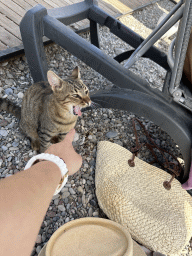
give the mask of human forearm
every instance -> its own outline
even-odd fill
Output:
[[[0,240],[1,246],[0,255],[13,255],[17,256],[24,255],[28,256],[30,254],[35,242],[36,237],[46,212],[56,188],[60,181],[61,177],[61,173],[58,167],[54,163],[47,161],[43,161],[26,170],[0,181],[0,204],[1,208],[0,215]]]

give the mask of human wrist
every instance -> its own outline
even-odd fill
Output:
[[[68,170],[66,165],[63,159],[62,159],[55,155],[47,153],[43,153],[32,157],[28,162],[25,167],[25,170],[29,168],[35,163],[40,160],[45,160],[51,162],[52,162],[56,165],[57,165],[60,170],[61,176],[61,178],[59,184],[56,189],[54,195],[58,194],[64,186],[66,183],[68,179]]]
[[[39,170],[41,167],[41,171],[44,172],[50,171],[53,175],[57,176],[57,177],[59,180],[60,181],[62,177],[60,169],[56,164],[48,160],[40,160],[40,161],[36,163],[33,165],[31,166],[34,167],[38,167]]]

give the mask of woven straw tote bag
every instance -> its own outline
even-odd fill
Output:
[[[166,172],[143,161],[135,156],[135,167],[128,166],[128,159],[132,158],[132,153],[126,149],[114,143],[106,141],[100,141],[97,146],[96,169],[96,175],[95,179],[96,185],[96,194],[99,205],[108,218],[121,224],[127,228],[134,239],[151,250],[168,255],[177,255],[186,245],[192,236],[192,198],[181,186],[178,180],[174,179],[171,184],[171,189],[166,191],[162,182],[171,180],[171,175]]]

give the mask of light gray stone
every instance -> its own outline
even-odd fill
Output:
[[[71,194],[69,192],[64,192],[62,195],[63,200],[64,199],[66,198]]]
[[[74,188],[69,188],[69,191],[71,195],[75,195],[77,193],[72,189]]]
[[[8,134],[9,133],[5,130],[0,130],[0,135],[6,137]]]
[[[73,141],[75,142],[79,140],[79,134],[77,133],[75,133]]]
[[[57,198],[54,200],[54,204],[57,206],[59,202],[59,198]]]
[[[87,204],[86,203],[85,195],[83,193],[82,200],[83,205]]]
[[[11,95],[13,94],[13,90],[11,88],[7,88],[7,90],[6,88],[4,92],[6,93],[4,94]]]
[[[19,143],[14,141],[12,144],[13,147],[17,147],[19,144]]]
[[[119,134],[117,132],[109,132],[105,135],[110,139],[110,138],[114,138]]]
[[[98,217],[98,215],[99,215],[97,211],[96,211],[94,212],[93,213],[93,217]]]
[[[66,210],[64,206],[65,205],[58,205],[58,209],[63,212],[64,211]]]
[[[36,243],[41,243],[42,242],[41,235],[38,235],[36,239]]]
[[[65,223],[69,222],[70,220],[68,216],[65,220]]]
[[[93,213],[93,211],[92,207],[90,207],[88,213],[89,217],[92,217]]]
[[[41,250],[42,247],[41,246],[37,246],[36,251],[37,254],[39,254]]]
[[[68,192],[69,191],[68,187],[64,186],[64,188],[62,188],[61,193]]]
[[[4,150],[2,151],[6,151],[8,148],[7,147],[3,145],[1,148]]]
[[[20,149],[17,147],[10,147],[9,150],[14,151],[16,151]]]
[[[84,193],[84,192],[83,188],[80,186],[76,189],[82,194]]]
[[[17,94],[18,98],[22,99],[24,95],[22,92],[20,92]]]

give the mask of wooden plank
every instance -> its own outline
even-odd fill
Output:
[[[22,8],[25,10],[28,10],[33,7],[33,6],[26,2],[27,1],[21,0],[12,0],[13,2],[17,4]]]
[[[43,0],[50,5],[50,6],[54,8],[58,8],[59,6],[50,0]]]
[[[15,23],[19,25],[22,18],[19,14],[16,13],[6,6],[1,2],[0,3],[0,13],[4,14],[5,15],[10,19],[15,22]]]
[[[65,6],[73,4],[74,3],[70,0],[62,0],[60,1],[64,4],[62,5]]]
[[[115,9],[118,9],[116,10],[122,13],[127,12],[131,10],[131,8],[126,5],[123,3],[122,3],[118,0],[102,0],[105,2],[112,5]]]
[[[42,3],[45,3],[44,7],[49,8],[51,8],[51,6],[47,4],[43,1],[39,0],[25,0],[29,2],[29,5],[30,3],[33,7],[34,6],[38,4],[42,4],[43,5]],[[45,7],[45,5],[46,5],[46,6]]]
[[[19,26],[5,16],[6,15],[0,14],[0,26],[1,26],[11,33],[18,38],[21,39],[20,31]]]
[[[12,47],[13,47],[22,43],[22,41],[17,38],[2,27],[0,25],[0,30],[1,40],[4,44],[9,46]]]
[[[38,5],[37,4],[37,2],[33,0],[23,0],[26,2],[32,6]]]
[[[45,8],[50,9],[53,7],[51,6],[43,0],[34,0],[36,3],[34,6],[38,4],[40,4],[44,6]]]
[[[54,2],[57,6],[58,4],[58,7],[63,7],[64,6],[61,0],[54,0]]]
[[[6,50],[7,48],[7,46],[0,41],[0,50]]]
[[[5,2],[4,0],[4,5],[5,5],[18,14],[23,17],[25,14],[26,13],[25,10],[18,5],[14,3],[14,2],[10,0],[6,0]]]
[[[119,13],[116,8],[109,4],[103,1],[99,1],[99,7],[103,10],[109,14],[113,16],[118,13]]]

